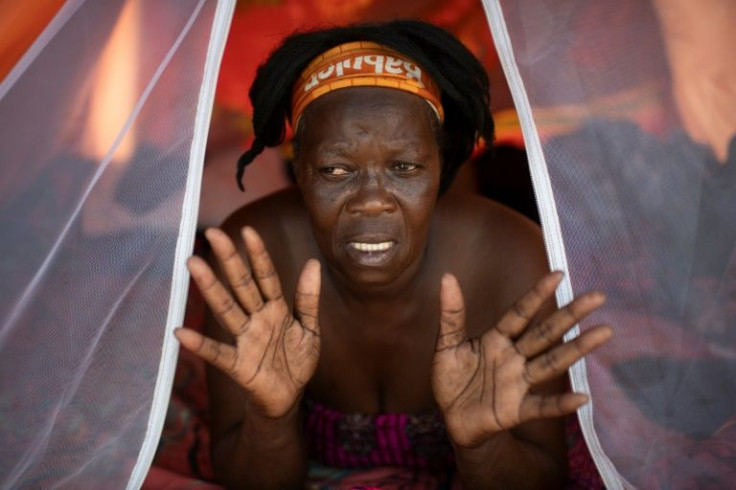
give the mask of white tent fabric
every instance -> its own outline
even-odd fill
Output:
[[[69,0],[0,86],[0,229],[4,230],[0,244],[0,488],[139,488],[153,457],[168,401],[178,345],[170,331],[182,321],[187,281],[185,261],[192,249],[204,151],[217,73],[234,5],[233,0]]]
[[[489,22],[521,119],[552,268],[567,270],[567,279],[557,298],[563,304],[579,293],[597,288],[608,295],[606,307],[578,327],[583,330],[603,321],[614,326],[615,336],[609,344],[572,369],[573,387],[592,394],[592,402],[579,413],[585,436],[607,488],[732,488],[736,483],[736,140],[733,127],[721,146],[712,144],[711,134],[695,134],[677,98],[688,81],[675,64],[695,44],[673,48],[658,7],[674,8],[685,3],[594,0],[483,0]],[[701,97],[736,84],[736,78],[706,80]],[[735,63],[732,46],[707,52],[724,66]],[[679,36],[698,18],[679,18]],[[714,23],[703,39],[716,35]],[[684,73],[701,81],[702,73]],[[725,19],[732,28],[736,18]]]

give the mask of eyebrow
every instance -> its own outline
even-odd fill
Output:
[[[322,145],[319,149],[320,152],[324,154],[338,156],[349,156],[355,149],[358,145],[340,141],[341,142],[329,142]],[[392,141],[384,143],[390,149],[396,151],[406,150],[415,154],[420,154],[422,152],[418,143],[417,140],[405,139],[403,140]]]
[[[345,156],[349,155],[355,146],[345,142],[335,142],[321,145],[319,149],[320,153],[329,154],[327,155]]]

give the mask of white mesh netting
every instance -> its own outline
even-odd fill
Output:
[[[211,0],[115,0],[103,1],[69,1],[0,86],[0,146],[3,156],[0,168],[0,279],[0,488],[116,488],[139,485],[153,454],[163,420],[178,345],[169,331],[182,320],[185,295],[184,260],[191,250],[204,144],[217,71],[234,2]]]
[[[735,70],[722,68],[734,65],[732,34],[736,11],[731,2],[697,2],[657,1],[500,0],[484,2],[521,117],[529,116],[525,133],[552,266],[569,270],[569,281],[561,299],[595,288],[608,294],[607,305],[579,328],[607,321],[616,331],[611,343],[586,359],[587,371],[578,365],[573,381],[579,389],[589,385],[593,403],[581,415],[586,437],[609,488],[632,485],[642,488],[730,488],[736,481],[736,144],[736,121],[713,101],[731,102],[728,112],[733,115]]]

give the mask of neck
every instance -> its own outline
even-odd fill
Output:
[[[412,325],[418,324],[415,320],[419,310],[425,310],[438,307],[439,301],[439,282],[437,286],[436,305],[426,305],[420,298],[425,296],[425,290],[433,281],[428,280],[424,256],[420,261],[390,284],[376,285],[356,284],[346,280],[337,272],[327,268],[330,287],[330,291],[323,291],[336,299],[335,303],[342,306],[335,312],[347,319],[353,332],[357,326],[364,325],[369,327],[364,333],[381,337],[387,341],[410,332]]]
[[[328,266],[327,270],[331,281],[334,285],[335,289],[346,305],[361,306],[375,305],[380,306],[402,302],[416,294],[422,281],[423,268],[426,252],[421,257],[392,282],[384,284],[358,284],[348,280],[337,271]]]
[[[685,129],[693,140],[711,147],[719,161],[725,162],[730,140],[736,132],[736,113],[733,109],[736,105],[736,64],[728,62],[732,57],[733,46],[736,46],[736,29],[732,28],[736,16],[736,2],[730,0],[654,0],[655,8],[661,27],[672,76],[673,95]]]

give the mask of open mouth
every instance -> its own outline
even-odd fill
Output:
[[[380,241],[352,241],[347,243],[347,250],[348,254],[355,263],[362,267],[374,268],[383,266],[389,262],[395,254],[398,249],[396,241],[384,239]]]
[[[352,242],[348,243],[350,247],[358,251],[363,252],[382,252],[388,250],[396,244],[392,241],[384,241],[386,242],[374,243]]]

